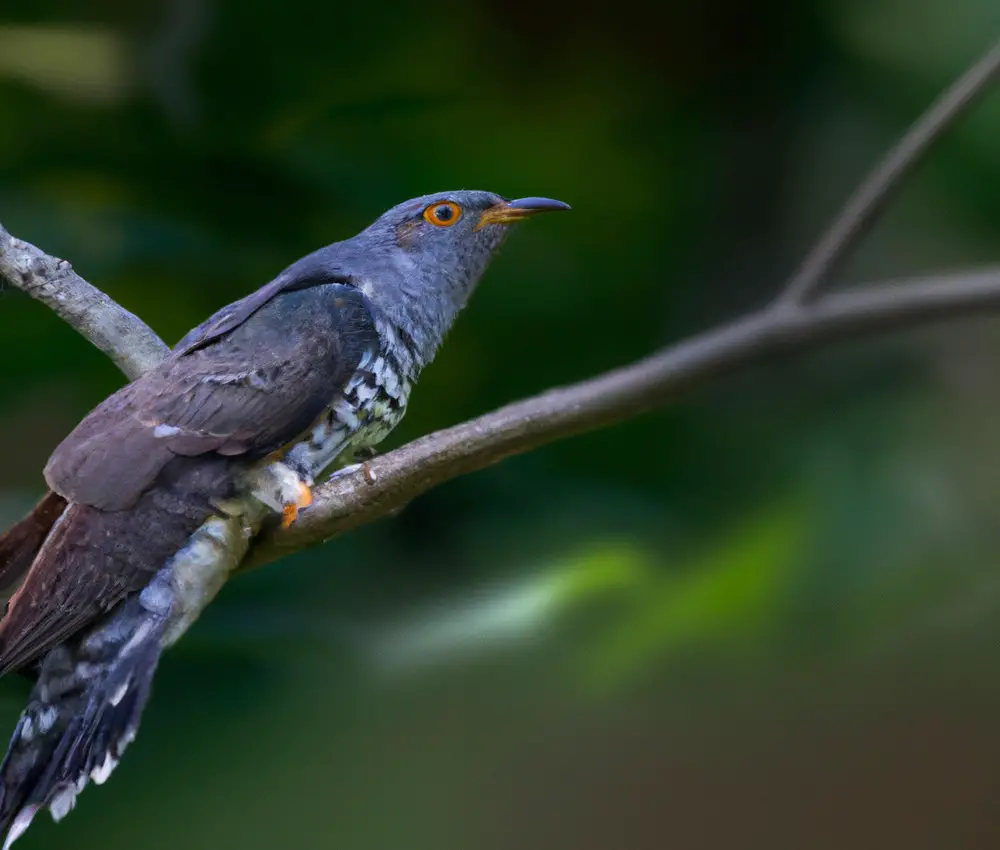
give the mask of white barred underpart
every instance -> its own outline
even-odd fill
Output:
[[[333,402],[325,415],[306,438],[296,444],[286,455],[288,462],[296,468],[310,470],[314,478],[337,461],[344,463],[350,462],[352,452],[378,444],[402,419],[412,386],[411,378],[402,374],[397,365],[381,354],[365,357],[345,388],[342,396]]]
[[[272,462],[251,472],[247,479],[251,489],[247,497],[231,501],[219,506],[226,516],[212,518],[199,529],[168,565],[175,594],[175,610],[162,644],[169,647],[186,631],[215,596],[246,553],[250,539],[263,517],[262,505],[280,512],[285,504],[294,503],[299,497],[300,469],[309,479],[309,485],[328,467],[348,464],[357,450],[374,445],[383,439],[402,418],[412,385],[410,377],[401,377],[397,366],[380,354],[364,358],[341,396],[335,400],[313,428],[286,453],[283,460]]]
[[[370,354],[363,359],[341,395],[330,406],[314,427],[286,453],[283,460],[272,462],[251,472],[247,479],[251,489],[247,496],[219,506],[226,516],[212,518],[202,526],[168,565],[175,594],[175,613],[164,639],[164,646],[170,646],[186,631],[217,593],[246,553],[250,539],[263,517],[262,505],[277,511],[299,498],[300,471],[308,477],[310,485],[327,467],[348,464],[357,450],[374,445],[383,439],[402,418],[412,385],[414,362],[403,347],[395,346],[400,353],[390,359],[380,353]],[[380,327],[383,340],[392,332]]]
[[[402,418],[412,385],[411,377],[401,377],[397,360],[391,361],[381,354],[371,354],[362,360],[340,397],[334,400],[313,428],[285,453],[284,459],[261,466],[248,474],[248,496],[219,506],[226,516],[213,518],[195,533],[187,547],[174,557],[172,570],[184,576],[184,619],[170,627],[171,643],[180,637],[213,598],[245,554],[253,532],[263,517],[261,504],[277,512],[299,498],[300,473],[310,485],[329,467],[335,468],[351,462],[354,452],[379,443]],[[222,549],[196,549],[195,545],[203,531],[204,540],[218,541]],[[244,543],[234,548],[230,542],[236,527]],[[213,523],[226,524],[226,531],[210,532]],[[412,359],[407,358],[408,371],[413,369]]]

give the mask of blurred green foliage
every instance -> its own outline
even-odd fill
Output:
[[[140,737],[107,787],[86,792],[65,825],[32,828],[23,847],[291,847],[353,850],[535,848],[991,846],[996,843],[996,654],[1000,600],[994,553],[1000,541],[995,323],[975,321],[762,365],[637,421],[548,447],[437,489],[389,520],[235,581],[162,666]],[[871,162],[1000,29],[1000,10],[983,0],[880,0],[642,4],[491,3],[365,4],[290,2],[5,0],[0,10],[0,219],[14,233],[62,257],[173,341],[219,306],[261,285],[301,254],[357,231],[388,206],[420,193],[462,187],[565,198],[575,212],[524,226],[501,255],[417,392],[395,444],[530,393],[614,367],[767,299]],[[1000,234],[1000,101],[993,97],[941,145],[850,265],[850,282],[996,260]],[[39,492],[46,454],[79,417],[122,381],[111,365],[51,314],[15,291],[0,291],[1,520],[14,519]],[[3,721],[12,727],[27,686],[6,682]]]
[[[794,510],[785,509],[756,519],[724,536],[711,549],[685,564],[682,559],[671,559],[674,569],[667,565],[658,572],[667,574],[643,589],[642,599],[628,612],[622,624],[597,652],[593,675],[597,683],[606,685],[638,670],[645,672],[670,660],[671,656],[697,646],[702,648],[717,643],[729,647],[752,640],[757,631],[774,625],[776,609],[787,594],[787,579],[802,559],[803,523]]]

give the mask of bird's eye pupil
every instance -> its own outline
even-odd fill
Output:
[[[454,214],[454,213],[450,206],[446,205],[441,205],[435,210],[435,215],[438,220],[443,222],[451,220]]]

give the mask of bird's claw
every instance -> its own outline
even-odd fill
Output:
[[[286,529],[292,525],[297,518],[299,510],[312,504],[313,498],[311,488],[305,483],[299,480],[298,484],[299,490],[298,500],[284,505],[282,512],[282,520],[281,525],[282,529]]]
[[[348,465],[335,470],[327,476],[327,481],[331,481],[348,476],[361,469],[364,464],[362,463],[352,463]]]
[[[251,494],[259,501],[281,515],[281,526],[286,529],[297,520],[299,510],[312,504],[313,499],[311,487],[312,480],[282,461],[273,461],[252,471],[248,482]]]

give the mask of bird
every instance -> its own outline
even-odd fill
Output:
[[[317,476],[349,468],[370,454],[403,417],[415,381],[432,359],[514,224],[540,213],[570,209],[564,202],[537,197],[509,200],[490,191],[464,190],[425,195],[394,206],[354,237],[325,246],[293,263],[262,288],[222,308],[183,337],[162,362],[100,403],[56,446],[43,471],[50,490],[31,514],[0,537],[0,585],[20,581],[0,624],[0,676],[19,671],[36,679],[0,767],[0,830],[7,850],[44,808],[61,821],[88,783],[103,784],[135,737],[160,656],[181,637],[230,577],[218,551],[231,522],[262,506],[287,528],[310,505]]]

